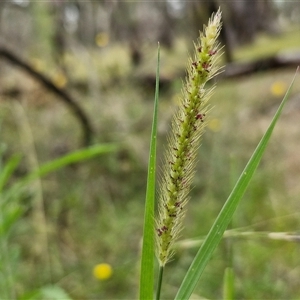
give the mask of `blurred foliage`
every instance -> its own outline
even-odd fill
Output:
[[[40,51],[36,44],[46,45],[51,34],[50,28],[44,29],[51,20],[49,16],[42,20],[42,15],[50,12],[41,12],[37,21],[41,30],[28,55],[30,61],[51,77],[59,74],[57,81],[62,84],[66,78],[65,85],[87,111],[95,127],[96,142],[103,143],[117,142],[122,144],[121,150],[104,157],[97,157],[78,165],[70,165],[41,179],[47,227],[47,232],[38,232],[39,224],[33,216],[35,190],[19,197],[23,214],[10,233],[9,243],[4,245],[9,251],[8,261],[15,275],[9,286],[14,299],[52,284],[65,290],[72,299],[111,299],[136,298],[145,191],[154,89],[148,75],[155,75],[156,42],[137,45],[145,59],[138,67],[131,63],[130,47],[125,43],[117,42],[109,32],[106,46],[98,28],[92,40],[101,46],[89,46],[72,39],[62,56],[60,63],[56,63],[47,46]],[[211,123],[202,141],[196,177],[182,238],[201,237],[206,234],[244,165],[281,100],[276,84],[288,85],[295,70],[277,70],[234,80],[224,80],[219,83],[212,100]],[[296,231],[299,227],[299,125],[299,102],[300,84],[297,78],[291,98],[275,131],[266,155],[235,216],[232,226],[243,230],[266,231]],[[9,180],[9,187],[31,171],[26,161],[30,153],[24,151],[19,120],[12,101],[19,101],[24,108],[31,128],[37,159],[40,165],[75,150],[80,130],[70,112],[56,102],[54,97],[24,74],[2,62],[0,103],[1,143],[8,149],[3,156],[3,165],[8,164],[15,153],[24,157]],[[232,238],[236,298],[253,299],[295,299],[300,297],[298,284],[300,273],[299,266],[298,243],[270,240],[259,236],[250,238]],[[161,162],[161,152],[184,74],[188,46],[184,37],[177,36],[172,49],[162,48],[161,67],[162,80],[169,83],[162,91],[159,113],[158,162]],[[297,29],[269,37],[263,32],[253,44],[234,49],[235,60],[252,59],[285,49],[300,48]],[[221,298],[223,274],[228,265],[228,250],[225,241],[217,250],[194,294],[208,298]],[[166,273],[165,298],[173,297],[197,249],[180,249]],[[100,281],[94,277],[93,271],[96,266],[103,263],[111,266],[113,273],[106,281]],[[39,251],[43,234],[48,238],[49,261]],[[21,92],[16,96],[6,93],[16,88]],[[17,49],[22,50],[25,42],[21,39]],[[199,219],[203,225],[199,231]],[[45,38],[45,44],[40,41]]]

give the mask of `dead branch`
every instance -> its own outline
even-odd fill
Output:
[[[225,71],[221,76],[223,76],[226,78],[234,78],[248,75],[259,72],[275,69],[292,67],[296,69],[300,64],[300,52],[298,51],[296,52],[287,52],[267,57],[258,59],[254,61],[233,63],[227,65]]]
[[[61,100],[64,104],[68,106],[80,123],[82,128],[83,134],[83,144],[86,146],[90,144],[92,139],[93,132],[91,124],[89,119],[83,110],[75,100],[70,96],[68,92],[59,88],[54,84],[44,75],[33,69],[29,64],[18,57],[18,56],[2,46],[0,46],[0,57],[4,58],[13,64],[19,67],[49,90],[58,96],[57,99]]]

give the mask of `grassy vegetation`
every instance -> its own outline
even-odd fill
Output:
[[[6,249],[7,257],[1,256],[1,279],[6,278],[7,285],[1,286],[0,294],[8,293],[13,299],[51,283],[61,287],[74,299],[129,299],[137,297],[139,261],[147,170],[148,151],[154,92],[141,86],[135,74],[143,73],[144,69],[134,70],[129,65],[126,51],[117,46],[113,52],[106,49],[90,55],[96,80],[90,74],[84,60],[78,62],[78,57],[69,57],[70,67],[75,69],[78,65],[83,71],[72,72],[76,77],[73,82],[78,83],[79,79],[88,82],[89,94],[77,89],[72,90],[91,117],[96,130],[98,143],[120,143],[121,147],[119,151],[95,157],[82,163],[73,164],[41,178],[41,190],[35,185],[14,200],[22,210],[7,234],[1,236],[1,250]],[[298,133],[300,80],[298,75],[290,100],[285,109],[261,164],[233,220],[232,228],[239,232],[255,232],[251,234],[225,238],[210,262],[195,293],[195,297],[220,298],[222,294],[222,280],[225,268],[232,263],[235,273],[236,298],[253,299],[295,299],[300,297],[298,281],[300,273],[299,266],[298,243],[282,238],[278,240],[268,232],[296,232],[299,227],[299,170],[300,166]],[[238,176],[272,117],[295,70],[259,74],[247,78],[220,82],[212,100],[214,107],[210,123],[202,143],[192,197],[185,222],[184,239],[202,239],[222,206]],[[21,120],[16,110],[14,99],[2,97],[0,106],[2,161],[1,170],[5,169],[14,154],[22,154],[22,159],[9,179],[7,188],[31,171],[30,157],[35,156],[39,166],[77,148],[80,134],[77,123],[64,108],[36,84],[20,73],[14,71],[5,75],[1,85],[5,89],[7,84],[20,85],[23,91],[20,100],[27,117]],[[169,298],[174,296],[190,263],[196,252],[196,247],[179,244],[177,254],[164,275],[166,279],[164,298]],[[159,115],[158,163],[161,159],[161,151],[180,87],[176,82],[162,95]],[[180,42],[177,53],[172,54],[162,51],[161,74],[172,74],[172,60],[185,64],[186,56],[182,59],[184,52]],[[113,269],[112,277],[103,282],[93,276],[93,267],[102,262],[110,264]],[[42,196],[46,221],[46,230],[41,230],[43,225],[33,212],[38,192]],[[260,50],[246,48],[235,54],[237,58],[252,58],[261,54]],[[24,123],[28,121],[35,148],[28,149],[28,137],[24,136]],[[269,48],[278,49],[284,37],[268,39]],[[146,63],[155,71],[155,53],[149,52]],[[296,47],[298,40],[289,35],[284,38],[294,42],[282,44]],[[166,55],[170,63],[163,62]],[[199,219],[203,225],[199,230]],[[48,242],[45,251],[45,238]]]

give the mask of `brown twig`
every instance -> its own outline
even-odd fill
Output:
[[[267,57],[260,58],[256,60],[247,62],[232,63],[227,65],[225,71],[221,76],[228,78],[233,78],[250,75],[259,72],[282,68],[288,68],[290,67],[295,68],[300,65],[300,51],[296,52],[288,52]]]
[[[0,49],[0,56],[6,59],[10,62],[19,67],[29,74],[31,76],[37,80],[45,87],[49,90],[55,93],[62,102],[69,107],[81,124],[83,133],[83,144],[86,146],[90,144],[92,139],[93,132],[91,124],[88,117],[80,106],[75,101],[69,94],[68,92],[59,88],[54,84],[44,75],[35,70],[27,63],[21,59],[15,54],[1,46]]]

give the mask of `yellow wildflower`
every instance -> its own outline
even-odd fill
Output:
[[[109,279],[112,275],[113,271],[111,265],[110,265],[106,263],[100,263],[102,264],[98,264],[94,267],[93,272],[94,277],[98,279],[99,280],[105,280]]]
[[[275,97],[280,97],[284,95],[287,89],[287,86],[285,82],[281,81],[275,81],[271,86],[271,91],[272,95],[277,96]]]

